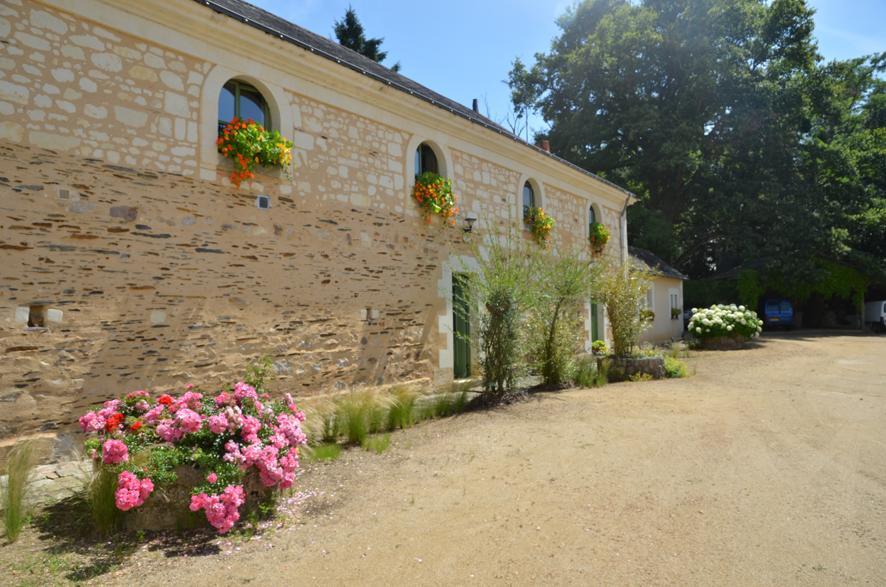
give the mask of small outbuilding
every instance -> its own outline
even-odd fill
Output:
[[[648,250],[630,246],[629,250],[633,260],[648,270],[653,276],[650,288],[647,292],[646,309],[651,312],[652,325],[644,331],[640,338],[641,342],[661,343],[681,338],[684,331],[683,308],[683,283],[688,277]]]

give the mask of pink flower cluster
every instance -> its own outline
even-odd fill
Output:
[[[109,420],[112,420],[113,416],[119,412],[122,405],[122,403],[119,399],[105,401],[101,409],[88,412],[79,418],[79,424],[82,430],[87,433],[91,432],[95,433],[104,431]]]
[[[228,485],[222,493],[209,495],[202,493],[191,496],[190,510],[195,512],[203,509],[210,524],[220,533],[227,533],[240,518],[239,508],[245,501],[245,495],[242,485]]]
[[[154,487],[153,482],[148,478],[140,480],[136,475],[129,471],[122,471],[118,476],[118,485],[115,495],[115,506],[122,511],[126,511],[141,506],[153,491]]]
[[[136,468],[135,463],[146,463],[144,459],[132,458],[131,452],[151,451],[166,443],[180,446],[180,454],[187,455],[194,451],[217,460],[219,466],[224,462],[236,464],[242,476],[253,470],[265,487],[283,489],[293,486],[299,464],[298,447],[308,442],[301,426],[305,418],[288,393],[283,402],[274,402],[247,383],[237,382],[230,391],[222,391],[210,399],[188,387],[180,397],[164,394],[153,399],[146,390],[130,392],[124,399],[105,402],[102,408],[83,415],[80,419],[81,428],[88,433],[98,435],[102,442],[94,445],[93,458],[100,458],[102,465],[126,469],[119,473],[115,502],[119,509],[126,511],[141,506],[154,489],[151,468]],[[231,467],[226,467],[224,475],[209,474],[205,481],[214,489],[227,485],[221,493],[201,493],[192,497],[190,507],[192,511],[204,510],[208,521],[221,532],[226,532],[239,520],[239,509],[245,500],[243,486],[231,480]],[[139,442],[128,442],[137,437]]]
[[[110,439],[105,441],[102,447],[102,462],[106,464],[117,464],[128,461],[129,455],[127,446],[123,441],[112,439]]]

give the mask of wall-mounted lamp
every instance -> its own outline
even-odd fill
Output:
[[[465,215],[464,222],[463,231],[466,233],[471,233],[474,225],[478,219],[476,213],[470,212]]]

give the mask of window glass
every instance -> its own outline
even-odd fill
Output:
[[[596,222],[596,218],[595,211],[592,205],[589,208],[589,224],[592,225]]]
[[[523,216],[525,221],[528,217],[530,209],[536,207],[534,190],[529,182],[525,182],[523,189]]]
[[[417,176],[426,172],[439,173],[437,158],[432,148],[426,144],[422,144],[416,149],[415,166],[415,175]]]
[[[234,88],[226,84],[223,88],[219,96],[218,115],[219,122],[228,123],[235,115],[235,97]]]
[[[236,80],[231,80],[225,84],[220,93],[218,107],[218,118],[220,130],[235,117],[245,120],[252,120],[268,129],[271,125],[267,103],[260,92],[252,86]]]
[[[264,126],[266,122],[265,117],[265,102],[261,94],[252,88],[241,84],[240,88],[239,113],[240,118],[246,120],[251,119]]]

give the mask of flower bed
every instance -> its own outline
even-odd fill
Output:
[[[175,516],[186,507],[192,512],[203,511],[208,522],[220,533],[228,532],[240,518],[241,509],[250,497],[260,500],[279,490],[292,486],[299,463],[298,448],[308,440],[300,427],[305,418],[287,393],[283,402],[273,401],[250,385],[239,381],[232,389],[207,398],[190,387],[179,397],[165,394],[153,399],[147,391],[132,392],[123,399],[108,400],[100,409],[86,413],[79,420],[81,428],[89,435],[86,446],[101,475],[116,475],[115,507],[123,513],[146,507],[167,510]],[[138,515],[137,527],[162,530],[169,526],[160,515],[154,525],[147,515]]]
[[[547,214],[543,208],[539,207],[530,207],[523,220],[528,227],[536,242],[545,247],[551,232],[555,224],[554,218]]]
[[[598,254],[602,253],[610,238],[610,233],[606,226],[598,222],[593,222],[590,227],[590,236],[589,238],[592,250],[594,254]]]
[[[269,131],[259,124],[251,120],[242,120],[234,117],[222,130],[217,142],[219,152],[233,161],[234,169],[229,178],[238,188],[243,180],[255,178],[254,168],[258,166],[286,168],[292,163],[292,142],[281,136],[278,131]]]
[[[413,191],[413,197],[419,205],[428,221],[436,214],[451,225],[454,224],[454,218],[458,211],[456,204],[456,198],[452,191],[450,180],[432,172],[424,172],[416,178],[416,182]]]
[[[710,348],[733,348],[760,334],[763,322],[757,317],[757,313],[744,307],[733,305],[714,305],[709,308],[698,309],[693,307],[688,329],[691,335],[701,340],[702,344]]]

